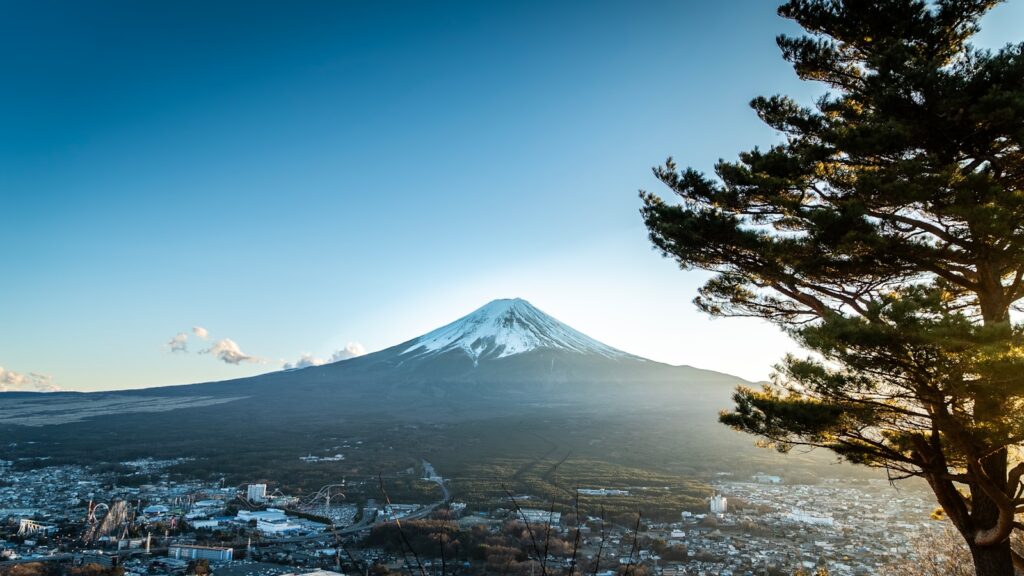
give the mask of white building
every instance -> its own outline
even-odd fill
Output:
[[[259,511],[240,510],[236,516],[236,520],[244,522],[248,522],[255,521],[257,530],[267,535],[275,535],[302,530],[303,526],[299,524],[292,522],[283,510],[273,508],[269,508],[265,510]]]
[[[220,521],[216,519],[198,519],[189,521],[190,526],[196,529],[209,529],[216,528],[220,526]]]
[[[236,517],[239,520],[243,522],[257,521],[274,522],[287,520],[287,515],[283,510],[274,508],[268,508],[265,510],[259,510],[255,511],[245,510],[239,510]]]
[[[710,511],[715,514],[723,514],[727,512],[727,498],[720,494],[717,494],[711,498],[710,503]]]
[[[212,547],[180,544],[182,545],[171,545],[168,549],[168,556],[178,559],[204,559],[212,561],[231,561],[233,558],[233,549],[228,547]]]
[[[630,494],[629,490],[613,489],[606,489],[603,488],[599,489],[578,489],[578,492],[583,495],[590,496],[629,496]]]
[[[261,503],[266,500],[267,484],[249,484],[247,491],[247,499],[252,502]]]
[[[419,510],[421,506],[417,504],[388,504],[382,509],[382,513],[385,519],[389,521],[397,519],[402,519]]]
[[[257,520],[257,530],[266,535],[279,535],[303,530],[303,526],[286,520]]]
[[[559,525],[561,518],[561,512],[552,512],[548,510],[534,509],[521,509],[519,519],[531,524],[544,524]]]

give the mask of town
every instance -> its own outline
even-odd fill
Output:
[[[510,496],[506,506],[483,510],[449,492],[446,480],[425,460],[420,465],[421,479],[441,486],[442,498],[433,502],[392,503],[386,496],[350,502],[343,479],[303,498],[282,493],[266,483],[240,484],[175,481],[164,470],[182,461],[142,459],[109,466],[47,465],[19,466],[17,461],[0,461],[0,574],[44,574],[47,567],[92,567],[99,573],[142,575],[182,574],[255,575],[409,572],[427,574],[541,573],[574,571],[609,576],[622,572],[668,576],[747,576],[785,574],[822,567],[839,576],[873,575],[890,562],[915,556],[914,538],[943,530],[924,491],[910,488],[896,489],[883,480],[825,479],[816,484],[790,484],[782,477],[760,473],[743,479],[721,472],[710,481],[715,491],[704,510],[680,510],[676,522],[647,522],[641,509],[632,526],[573,511],[572,503],[540,503],[529,495]],[[592,497],[627,495],[630,488],[593,486],[577,490]],[[159,480],[135,486],[123,484],[134,475]]]

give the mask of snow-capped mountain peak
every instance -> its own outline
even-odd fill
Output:
[[[475,361],[484,358],[501,358],[540,349],[552,349],[587,354],[594,354],[610,358],[630,357],[630,355],[606,345],[583,334],[544,313],[522,298],[495,300],[456,321],[426,334],[413,341],[410,346],[401,352],[401,356],[429,356],[453,351],[462,350]]]

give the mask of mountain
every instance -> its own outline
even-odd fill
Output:
[[[516,298],[494,300],[463,317],[423,335],[371,354],[330,364],[260,377],[279,382],[354,385],[369,382],[406,388],[416,384],[433,386],[440,395],[467,392],[459,384],[476,386],[475,392],[497,391],[487,386],[501,385],[526,390],[572,384],[596,386],[619,384],[704,382],[735,385],[744,381],[732,376],[686,366],[673,366],[653,361],[619,350],[585,335],[540,310],[525,300]],[[572,395],[580,391],[573,387],[562,390]]]
[[[307,418],[327,409],[373,411],[374,401],[385,400],[410,409],[438,404],[431,411],[422,413],[439,418],[471,408],[491,413],[509,409],[509,398],[528,395],[541,402],[603,402],[616,397],[632,404],[667,393],[674,395],[696,393],[703,386],[712,385],[712,398],[724,405],[730,390],[743,380],[726,374],[684,366],[671,366],[630,354],[593,339],[550,316],[521,298],[495,300],[440,328],[381,351],[325,365],[280,371],[236,380],[103,393],[8,396],[0,409],[0,423],[67,422],[114,413],[144,412],[151,413],[216,405],[222,411],[241,405],[255,415],[272,409],[276,415],[299,414]],[[278,398],[271,407],[264,402],[269,397]]]
[[[226,381],[103,393],[0,395],[1,460],[48,458],[67,462],[96,461],[117,462],[138,457],[195,458],[189,473],[226,473],[239,482],[254,478],[288,478],[291,485],[312,488],[329,482],[328,468],[312,470],[298,457],[333,450],[347,439],[361,440],[343,464],[346,473],[403,469],[425,457],[454,474],[488,475],[512,462],[528,471],[539,459],[572,457],[641,469],[709,470],[734,467],[740,453],[753,473],[761,456],[751,451],[751,442],[716,423],[718,411],[730,406],[733,387],[750,383],[728,374],[652,361],[611,347],[574,329],[520,299],[495,300],[442,327],[383,350],[334,363]],[[523,483],[535,472],[521,474]]]
[[[404,357],[419,358],[436,356],[451,352],[462,352],[476,363],[482,360],[502,358],[544,349],[611,358],[626,358],[630,355],[606,345],[583,334],[542,312],[525,300],[517,298],[495,300],[467,315],[449,324],[410,341],[409,346],[399,354]]]

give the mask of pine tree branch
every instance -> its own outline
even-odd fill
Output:
[[[942,240],[948,244],[959,246],[965,249],[971,248],[971,245],[940,227],[923,220],[901,215],[894,212],[885,212],[877,210],[867,210],[865,214],[884,220],[892,220],[915,228],[928,233]]]

